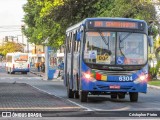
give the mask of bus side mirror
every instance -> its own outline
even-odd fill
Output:
[[[149,51],[151,55],[152,54],[154,53],[153,46],[153,36],[148,36],[148,42],[150,47]]]
[[[153,36],[148,36],[148,42],[150,47],[153,47]]]
[[[76,40],[79,41],[81,40],[81,32],[78,32],[76,36]]]

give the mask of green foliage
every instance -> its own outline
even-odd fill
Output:
[[[156,66],[149,69],[149,71],[151,75],[152,78],[156,77],[159,72],[160,65],[160,61],[158,61]]]
[[[7,42],[7,43],[1,46],[0,47],[0,54],[4,55],[4,57],[7,53],[14,52],[23,52],[24,50],[23,51],[23,46],[17,43],[13,42]]]
[[[139,19],[143,19],[147,21],[148,23],[151,19],[154,20],[155,18],[155,12],[154,7],[151,3],[150,0],[138,0],[27,0],[27,2],[24,6],[23,8],[25,13],[24,21],[27,26],[27,27],[24,31],[24,33],[27,37],[30,43],[41,44],[43,43],[45,39],[49,38],[49,42],[48,44],[52,46],[57,48],[58,47],[62,44],[64,43],[65,36],[65,32],[66,28],[76,23],[81,21],[85,18],[90,17],[122,17]]]
[[[160,86],[160,81],[158,80],[156,80],[152,81],[154,80],[150,81],[149,80],[148,84],[158,86]]]

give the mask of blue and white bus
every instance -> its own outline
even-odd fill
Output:
[[[20,72],[24,74],[27,74],[30,70],[29,57],[28,53],[15,52],[13,53],[7,53],[6,56],[6,72],[12,74],[14,74],[16,72]]]
[[[65,58],[64,63],[64,83],[67,88],[67,93],[69,98],[80,98],[80,102],[86,102],[89,95],[110,95],[112,99],[124,99],[125,95],[129,94],[131,102],[138,102],[138,92],[145,93],[147,92],[148,66],[148,46],[151,41],[148,36],[148,28],[147,23],[143,20],[138,20],[127,18],[86,18],[81,22],[68,28],[66,31],[65,54],[64,55]]]

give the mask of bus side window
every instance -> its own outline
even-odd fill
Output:
[[[80,50],[80,41],[77,41],[77,52],[81,51]]]
[[[76,51],[76,34],[73,34],[72,39],[72,48],[73,46],[72,50],[73,48],[73,53],[77,52]]]
[[[65,48],[66,46],[66,51],[64,52],[68,53],[69,44],[68,39],[69,41],[69,36],[66,36],[66,44]]]
[[[68,41],[68,53],[71,53],[71,35],[67,38],[69,38]]]

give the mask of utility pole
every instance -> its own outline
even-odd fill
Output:
[[[25,29],[25,25],[21,25],[22,38],[22,43],[24,46],[24,36],[23,32]],[[25,50],[23,46],[24,51],[22,52],[25,52]]]
[[[29,44],[27,39],[27,53],[29,53]]]

